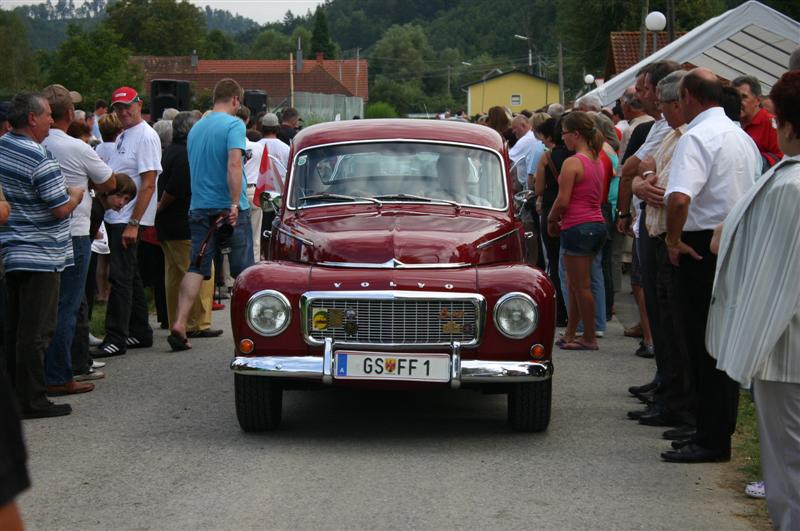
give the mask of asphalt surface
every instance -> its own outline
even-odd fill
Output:
[[[25,421],[33,487],[19,499],[28,529],[457,529],[737,529],[749,527],[741,517],[743,497],[726,483],[731,464],[682,465],[662,463],[658,454],[667,447],[659,428],[644,427],[625,419],[625,412],[638,406],[625,388],[650,380],[654,362],[632,356],[637,342],[622,336],[622,324],[615,318],[599,352],[556,352],[553,411],[550,429],[544,434],[515,434],[507,425],[505,396],[471,392],[383,393],[332,390],[285,393],[283,427],[272,434],[252,435],[240,432],[234,408],[228,311],[214,313],[214,324],[227,332],[219,339],[194,339],[192,351],[169,353],[164,331],[158,330],[155,348],[131,351],[125,356],[108,360],[107,375],[90,394],[55,400],[72,404],[75,413],[65,418]],[[623,323],[632,323],[629,295],[618,304]]]

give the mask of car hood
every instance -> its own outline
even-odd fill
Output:
[[[461,211],[450,214],[424,213],[410,213],[406,211],[396,211],[384,208],[380,211],[357,214],[351,212],[341,217],[319,214],[305,214],[285,221],[284,229],[297,236],[313,242],[313,262],[320,263],[382,264],[393,261],[406,265],[427,264],[478,264],[480,251],[478,245],[513,231],[515,227],[512,223],[493,216]]]

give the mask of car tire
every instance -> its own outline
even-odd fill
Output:
[[[514,384],[508,395],[508,420],[515,431],[528,432],[540,432],[546,430],[549,424],[551,414],[552,390],[552,378],[538,382],[518,383]]]
[[[235,396],[237,417],[242,430],[246,432],[259,432],[275,430],[280,424],[282,419],[282,403],[283,391],[280,385],[272,378],[260,376],[248,376],[240,374],[235,374]]]

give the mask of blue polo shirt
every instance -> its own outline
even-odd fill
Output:
[[[244,153],[246,145],[246,132],[244,123],[241,119],[222,112],[213,112],[195,124],[189,132],[187,144],[190,169],[191,194],[190,210],[207,209],[228,209],[231,203],[227,179],[228,150],[239,149]],[[244,171],[242,169],[242,189],[239,202],[240,211],[248,210],[249,206],[246,193],[247,187]]]
[[[50,210],[69,202],[65,179],[61,172],[59,164],[45,148],[28,137],[10,132],[0,138],[0,185],[12,211],[6,225],[0,225],[0,250],[6,271],[58,272],[73,265],[73,251],[70,233],[70,216],[58,220]]]

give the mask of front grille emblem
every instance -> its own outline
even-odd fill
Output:
[[[358,330],[358,326],[356,320],[356,311],[351,308],[345,311],[345,319],[343,328],[348,336],[355,336]]]

